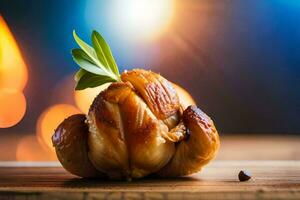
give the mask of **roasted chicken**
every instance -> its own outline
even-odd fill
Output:
[[[121,73],[121,81],[113,83],[98,95],[93,102],[87,115],[80,114],[69,117],[57,127],[52,139],[59,160],[66,170],[81,177],[107,177],[111,179],[137,179],[152,174],[164,177],[171,177],[188,175],[196,172],[216,156],[220,143],[218,133],[213,122],[207,115],[194,105],[183,108],[180,97],[170,82],[155,72],[139,69],[128,71]]]

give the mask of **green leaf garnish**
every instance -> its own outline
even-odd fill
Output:
[[[96,50],[97,55],[100,60],[103,60],[100,58],[104,57],[106,65],[110,67],[115,74],[119,74],[119,71],[116,63],[114,59],[111,51],[109,46],[104,39],[97,31],[93,31],[92,35],[92,39],[94,47]]]
[[[75,40],[81,49],[72,49],[72,53],[73,59],[81,68],[75,75],[76,86],[75,89],[78,90],[83,90],[81,89],[96,87],[109,82],[116,82],[120,81],[120,76],[118,68],[111,51],[109,46],[101,35],[94,30],[91,37],[93,48],[78,37],[75,31],[73,31],[73,35]]]
[[[110,77],[98,75],[95,75],[91,73],[86,73],[84,74],[83,74],[77,83],[76,87],[74,88],[77,90],[82,90],[89,87],[90,88],[96,87],[103,84],[111,82],[115,82],[116,81],[110,78]]]

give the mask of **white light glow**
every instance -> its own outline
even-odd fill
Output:
[[[129,0],[125,1],[123,0],[119,0],[114,6],[114,19],[118,27],[126,37],[133,38],[151,39],[157,36],[165,30],[171,19],[173,11],[173,0]]]
[[[116,36],[113,36],[126,42],[130,42],[145,41],[157,38],[159,36],[166,31],[174,12],[174,0],[115,0],[109,1],[91,0],[87,2],[85,16],[88,24],[91,29],[96,29],[102,33],[106,31]]]

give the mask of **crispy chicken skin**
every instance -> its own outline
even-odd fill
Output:
[[[123,72],[121,76],[122,81],[131,83],[137,92],[139,94],[140,94],[151,110],[158,119],[166,119],[177,112],[180,106],[178,96],[176,92],[171,83],[164,78],[158,74],[148,71],[140,69],[135,70]]]
[[[158,74],[153,72],[140,69],[123,72],[121,76],[122,82],[113,83],[95,98],[86,117],[80,115],[66,119],[57,129],[52,139],[59,159],[65,168],[72,173],[82,177],[99,176],[105,175],[111,179],[135,179],[144,177],[150,174],[155,174],[165,177],[170,177],[187,175],[198,171],[214,157],[219,147],[219,137],[212,120],[196,106],[190,106],[183,111],[176,91],[170,82]],[[81,135],[82,142],[69,142],[68,151],[61,148],[57,141],[63,142],[66,138],[62,132],[68,132],[68,138]],[[65,162],[71,160],[70,164]]]
[[[90,156],[93,161],[95,167],[99,170],[107,174],[111,178],[118,178],[126,177],[139,178],[157,171],[167,164],[174,152],[175,148],[173,143],[163,138],[163,134],[168,132],[168,127],[160,120],[156,118],[142,99],[135,92],[130,83],[113,83],[103,92],[96,98],[90,109],[88,116],[88,122],[90,129],[90,136],[88,141],[90,148]]]
[[[213,122],[205,113],[195,106],[189,106],[183,113],[183,122],[185,126],[185,132],[186,138],[178,143],[176,147],[176,151],[171,160],[165,167],[158,172],[159,175],[169,177],[173,177],[187,175],[200,171],[202,167],[215,157],[216,153],[219,148],[220,143],[218,134]]]

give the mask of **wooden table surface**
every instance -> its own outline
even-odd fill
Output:
[[[148,199],[300,199],[300,161],[288,161],[214,161],[200,172],[188,177],[169,179],[160,179],[150,178],[128,182],[100,180],[89,180],[77,178],[68,173],[55,162],[37,162],[33,163],[15,162],[0,162],[0,199],[38,199],[42,198],[47,199]],[[252,174],[252,180],[245,182],[239,182],[237,177],[238,173],[241,169],[249,170]]]

